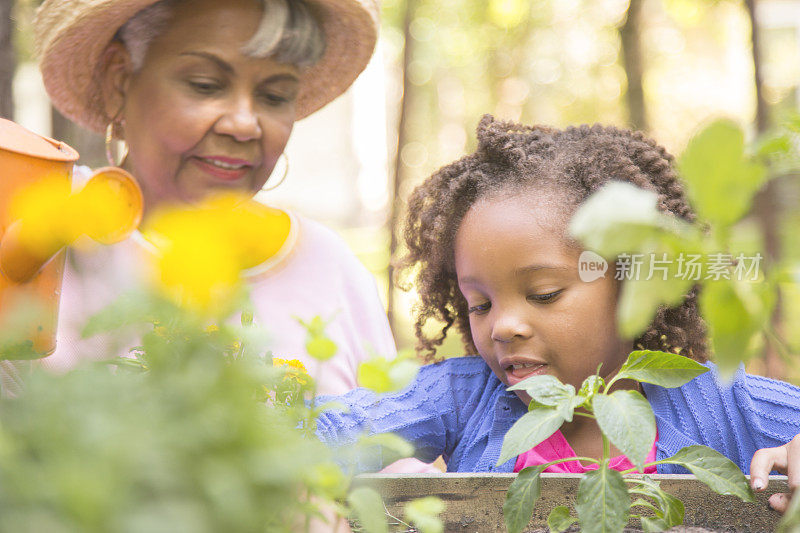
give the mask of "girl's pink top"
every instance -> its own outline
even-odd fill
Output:
[[[559,429],[554,434],[530,450],[519,455],[514,468],[514,472],[518,472],[526,467],[544,464],[555,460],[572,457],[577,455]],[[569,461],[549,466],[543,472],[558,473],[584,473],[598,468],[598,464],[583,465],[578,461]],[[609,465],[611,469],[621,471],[636,468],[624,454],[611,459]],[[656,443],[659,439],[656,433],[656,438],[645,462],[649,463],[655,461],[656,453]],[[656,473],[656,466],[645,467],[644,474],[650,474]]]

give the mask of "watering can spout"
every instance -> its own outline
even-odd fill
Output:
[[[74,190],[70,183],[72,168],[79,154],[66,144],[37,135],[8,120],[0,119],[0,342],[0,359],[18,358],[44,357],[54,351],[59,299],[65,256],[63,248],[88,237],[103,244],[109,244],[123,240],[138,227],[143,211],[142,193],[134,178],[122,169],[111,167],[98,169],[80,190]],[[25,307],[38,309],[34,318],[21,326],[15,319]],[[8,329],[13,329],[13,343],[6,340]],[[21,345],[31,349],[20,350]]]

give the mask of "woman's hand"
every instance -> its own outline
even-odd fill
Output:
[[[771,448],[764,448],[757,451],[752,458],[750,467],[751,487],[756,491],[763,491],[767,486],[769,473],[774,470],[787,475],[790,493],[776,493],[769,497],[769,505],[774,509],[782,513],[786,511],[789,506],[791,496],[800,484],[800,433],[789,442],[782,446]]]

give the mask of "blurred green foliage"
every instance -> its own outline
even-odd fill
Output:
[[[38,368],[27,378],[20,397],[0,399],[0,531],[19,532],[256,532],[308,531],[310,520],[324,511],[358,519],[364,531],[387,531],[387,516],[379,495],[359,489],[349,494],[352,477],[347,462],[380,449],[383,457],[402,458],[414,452],[409,444],[392,435],[367,436],[357,446],[336,454],[314,437],[315,418],[321,410],[339,408],[334,402],[320,407],[308,402],[315,393],[314,381],[299,361],[271,358],[268,336],[253,323],[251,312],[242,312],[241,324],[212,322],[150,291],[140,291],[120,299],[88,322],[84,334],[115,333],[132,328],[141,334],[141,344],[128,356],[100,362],[87,362],[62,375]],[[325,322],[316,317],[306,323],[309,342],[324,347],[316,356],[326,360],[333,344],[324,333]],[[406,359],[398,367],[404,380],[419,367]],[[439,520],[424,507],[416,520],[435,525]],[[367,362],[380,378],[385,369],[377,359]]]
[[[275,367],[245,327],[225,325],[211,329],[187,312],[154,298],[147,307],[154,327],[144,337],[138,358],[111,371],[107,364],[87,363],[63,375],[38,370],[27,380],[24,393],[18,398],[0,401],[0,531],[174,531],[294,531],[313,508],[309,499],[312,494],[326,500],[342,496],[347,487],[346,476],[333,464],[326,446],[303,435],[310,431],[301,396],[286,404],[275,400],[286,392],[285,370]]]
[[[795,122],[789,122],[784,130],[756,143],[750,148],[746,147],[742,130],[731,121],[715,121],[694,136],[677,163],[698,219],[694,225],[659,212],[656,194],[627,184],[611,182],[581,206],[571,222],[570,230],[585,246],[617,264],[617,269],[609,269],[619,279],[623,279],[617,318],[621,332],[628,338],[636,338],[651,323],[659,306],[676,306],[693,285],[700,286],[700,313],[708,327],[711,355],[724,371],[732,372],[742,361],[746,362],[766,343],[773,343],[779,351],[787,350],[770,321],[776,305],[779,283],[791,280],[791,272],[797,268],[792,260],[782,264],[764,264],[765,252],[758,248],[736,250],[738,244],[732,237],[736,225],[749,210],[754,196],[768,178],[767,165],[775,161],[797,168],[800,164],[795,147]],[[640,270],[629,270],[628,275],[620,275],[620,257],[642,256],[644,261]],[[663,275],[647,268],[654,257],[662,257],[669,266]],[[689,256],[697,256],[699,269],[695,273],[687,272],[685,258]]]

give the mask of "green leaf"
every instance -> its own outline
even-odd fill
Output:
[[[392,360],[390,365],[389,372],[390,381],[394,391],[400,390],[404,388],[415,378],[419,371],[420,365],[417,361],[399,357]]]
[[[663,280],[660,273],[647,280],[652,258],[649,254],[644,254],[641,259],[642,263],[638,276],[623,282],[617,308],[617,318],[621,334],[626,337],[634,338],[643,333],[652,322],[659,307],[663,305],[670,307],[680,304],[683,300],[684,296],[691,288],[694,282],[690,278],[685,279],[677,274],[678,261],[673,261],[668,267],[668,275]],[[658,255],[655,260],[660,260]]]
[[[539,375],[528,378],[517,384],[507,388],[508,391],[525,390],[532,400],[529,404],[529,411],[541,406],[552,407],[558,409],[565,421],[572,422],[574,408],[582,402],[575,402],[576,396],[574,386],[561,383],[556,377],[549,375]]]
[[[241,325],[245,327],[253,326],[254,315],[252,310],[245,310],[241,312],[240,321]]]
[[[709,221],[716,226],[728,227],[741,218],[749,210],[753,195],[762,185],[766,178],[766,170],[764,166],[745,158],[743,132],[737,124],[727,120],[720,120],[709,125],[692,139],[678,161],[678,168],[687,185],[689,199],[701,218]]]
[[[367,388],[379,393],[383,393],[392,390],[392,385],[388,370],[388,362],[381,358],[379,359],[367,360],[358,365],[357,378],[359,386]]]
[[[755,501],[752,491],[744,475],[737,465],[729,459],[715,450],[706,446],[698,445],[692,445],[681,449],[673,456],[657,463],[675,464],[685,467],[702,482],[719,494],[736,496],[744,501],[751,502]]]
[[[562,383],[555,377],[546,373],[545,375],[538,375],[527,378],[520,382],[505,389],[509,391],[522,390],[526,392],[539,403],[543,405],[554,406],[559,404],[563,400],[564,396],[568,396],[570,389],[574,395],[574,387]]]
[[[146,362],[136,356],[132,357],[120,357],[122,356],[111,359],[98,361],[99,364],[112,365],[121,369],[139,372],[143,372],[147,371],[147,367]]]
[[[645,533],[653,533],[662,532],[671,528],[664,519],[643,516],[640,518],[641,522],[642,528]]]
[[[755,153],[760,157],[769,159],[777,156],[790,155],[793,149],[793,144],[790,135],[785,133],[766,135],[759,139],[755,145]]]
[[[632,352],[617,374],[616,379],[629,379],[661,386],[667,388],[673,388],[681,386],[710,369],[693,360],[681,355],[665,352],[646,350],[640,350]]]
[[[367,487],[359,487],[350,492],[347,498],[353,516],[367,533],[388,533],[388,527],[384,510],[384,503],[379,493],[372,489]]]
[[[654,507],[645,501],[646,505],[654,510],[658,520],[653,523],[653,527],[659,527],[658,531],[665,530],[683,523],[685,512],[684,504],[677,498],[665,492],[647,476],[643,476],[637,485],[629,489],[630,493],[640,494],[652,498],[658,507]]]
[[[577,520],[570,515],[570,509],[565,506],[554,507],[548,516],[547,523],[548,528],[552,531],[559,532],[565,531],[567,529]]]
[[[344,497],[350,481],[339,466],[335,463],[331,462],[326,462],[313,465],[309,471],[305,480],[309,487],[317,493],[328,499],[338,499]]]
[[[631,390],[618,390],[609,395],[599,394],[594,396],[592,406],[598,425],[607,438],[642,471],[647,456],[653,444],[656,434],[655,418],[650,404],[639,392]]]
[[[318,316],[314,316],[311,320],[307,322],[296,316],[294,318],[303,326],[306,331],[306,340],[305,347],[306,351],[311,357],[320,361],[326,361],[330,359],[337,353],[338,349],[336,343],[329,338],[324,331],[330,320],[325,320]]]
[[[537,407],[524,415],[512,425],[504,438],[499,459],[497,463],[498,466],[534,447],[550,436],[562,425],[565,420],[560,409],[549,407]]]
[[[679,499],[663,491],[659,490],[658,494],[657,501],[661,510],[661,516],[667,528],[678,526],[684,523],[685,509],[683,502]]]
[[[325,321],[321,316],[317,315],[307,322],[296,316],[293,318],[296,320],[303,326],[307,333],[309,337],[324,336],[324,331],[329,321]]]
[[[646,243],[659,242],[665,233],[680,234],[693,233],[688,224],[673,217],[660,212],[657,207],[658,199],[655,192],[642,189],[631,184],[617,181],[612,181],[604,186],[585,201],[572,217],[569,227],[570,234],[581,242],[586,249],[594,251],[604,257],[612,258],[624,252],[631,253],[652,248]]]
[[[521,470],[509,486],[503,506],[504,519],[508,533],[520,533],[530,521],[536,502],[540,496],[541,484],[540,473],[545,469],[544,464],[532,467],[527,467]]]
[[[598,375],[594,374],[589,376],[584,380],[578,393],[578,397],[582,399],[581,405],[582,404],[590,405],[593,397],[601,387],[605,385],[605,380]]]
[[[618,325],[623,336],[635,338],[647,328],[660,305],[677,305],[694,282],[688,275],[679,275],[680,264],[675,258],[679,254],[702,249],[702,237],[697,228],[682,220],[658,210],[658,198],[655,192],[642,189],[631,184],[613,181],[591,196],[578,210],[570,222],[570,231],[586,248],[608,259],[617,261],[617,270],[606,273],[624,280],[617,308]]]
[[[760,333],[768,314],[763,311],[763,301],[749,283],[730,280],[720,280],[705,283],[700,298],[701,313],[708,327],[711,347],[717,362],[724,373],[730,373],[744,360],[746,361],[751,354],[748,349],[754,336]]]
[[[621,532],[627,523],[630,506],[630,499],[626,484],[621,474],[617,471],[606,468],[601,468],[586,473],[580,482],[577,496],[576,507],[582,531],[589,533]]]
[[[306,341],[305,348],[309,356],[320,361],[326,361],[332,358],[337,352],[337,345],[330,338],[323,336],[312,336]]]
[[[650,502],[641,498],[637,498],[631,505],[631,508],[638,507],[644,507],[651,510],[655,513],[661,511]],[[635,493],[635,489],[628,488],[630,493]]]
[[[391,360],[379,356],[375,356],[361,363],[358,368],[357,377],[359,385],[381,393],[391,392],[403,389],[413,380],[419,370],[420,364],[412,359],[404,357],[397,357]]]
[[[415,525],[417,530],[421,533],[442,533],[444,529],[444,525],[439,516],[445,509],[445,503],[439,497],[429,496],[430,497],[419,498],[411,501],[406,504],[404,510],[405,517]]]

